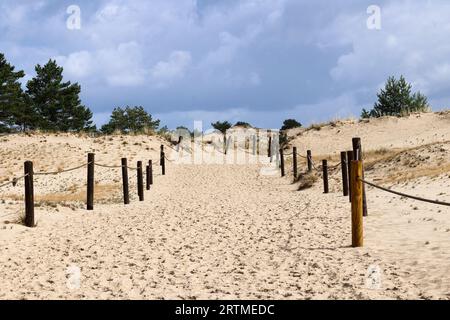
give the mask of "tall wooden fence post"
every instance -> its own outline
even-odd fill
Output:
[[[149,175],[150,185],[153,185],[153,169],[152,160],[149,160]]]
[[[295,147],[293,147],[293,170],[294,180],[297,179],[297,148]]]
[[[357,137],[353,138],[352,139],[353,151],[354,155],[354,159],[357,160],[363,161],[363,155],[362,150],[361,139]],[[363,216],[368,216],[367,204],[366,197],[366,193],[365,186],[363,183]],[[362,178],[363,180],[364,178],[364,165],[363,167]]]
[[[34,216],[34,197],[33,174],[33,162],[27,160],[24,164],[24,170],[25,176],[24,180],[25,186],[25,226],[30,227],[35,227]]]
[[[311,150],[307,150],[307,162],[308,172],[311,172],[312,170],[312,155]]]
[[[123,196],[124,204],[126,205],[130,203],[129,194],[129,190],[128,171],[127,158],[123,158],[121,159],[122,171],[123,191]]]
[[[150,167],[148,164],[146,167],[146,190],[150,190]]]
[[[351,205],[352,219],[352,247],[363,247],[363,187],[362,176],[363,170],[362,161],[358,160],[352,160],[351,165],[351,176],[352,200]]]
[[[348,196],[348,175],[347,158],[347,154],[344,150],[342,153],[341,151],[341,166],[342,178],[343,196]]]
[[[87,176],[87,210],[93,210],[94,206],[94,174],[95,158],[95,154],[93,153],[89,153],[88,155]]]
[[[324,193],[327,194],[329,193],[328,176],[328,167],[327,160],[322,160],[323,178],[324,189]]]
[[[353,157],[353,151],[347,151],[347,167],[348,175],[349,187],[349,195],[348,193],[349,198],[349,202],[351,202],[352,194],[352,189],[351,185],[352,181],[351,176],[351,161],[354,160]]]
[[[160,159],[160,163],[162,172],[162,175],[165,175],[165,158],[164,147],[165,146],[161,145]]]
[[[268,157],[272,159],[272,139],[271,132],[272,131],[268,130],[268,136],[269,134],[268,141]]]
[[[144,201],[144,197],[143,178],[143,172],[142,161],[138,161],[137,164],[137,181],[138,193],[139,201]]]
[[[280,163],[281,173],[281,177],[284,177],[285,176],[284,159],[283,149],[281,147],[279,151],[280,153]]]

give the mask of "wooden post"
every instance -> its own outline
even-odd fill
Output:
[[[143,180],[143,174],[142,161],[138,161],[137,164],[137,179],[138,193],[139,201],[144,201],[144,197]]]
[[[252,142],[253,146],[252,147],[252,151],[253,155],[256,155],[257,145],[257,138],[255,133],[252,137]]]
[[[122,170],[123,190],[123,196],[124,204],[126,205],[130,203],[129,194],[129,190],[128,171],[127,158],[122,158],[121,160]]]
[[[358,160],[352,160],[351,165],[351,176],[352,200],[351,204],[352,220],[352,247],[363,247],[363,182],[361,181],[362,177],[363,170],[362,161]]]
[[[94,174],[95,158],[95,154],[93,153],[89,153],[88,155],[87,176],[87,210],[93,210],[94,202]]]
[[[280,153],[280,163],[281,173],[281,177],[284,177],[285,176],[284,159],[283,149],[281,147],[279,151]]]
[[[323,178],[324,189],[324,193],[327,194],[329,193],[328,176],[328,169],[327,160],[322,160]]]
[[[348,175],[347,158],[347,154],[344,150],[342,153],[341,151],[341,164],[342,180],[343,192],[343,196],[348,196]]]
[[[152,160],[149,160],[149,173],[150,185],[153,185],[153,171]]]
[[[146,167],[146,190],[150,190],[150,168],[148,164]]]
[[[33,174],[33,163],[30,161],[26,161],[24,164],[24,170],[25,176],[24,180],[25,186],[25,226],[30,227],[35,227],[34,216],[34,197]]]
[[[349,198],[349,202],[351,202],[351,201],[352,193],[351,195],[352,190],[351,183],[352,183],[351,176],[351,161],[354,160],[353,157],[353,151],[347,151],[347,169],[348,173],[349,191],[349,195],[348,193]]]
[[[312,170],[312,155],[311,150],[307,150],[307,160],[308,172],[311,172]]]
[[[268,157],[270,157],[271,159],[272,155],[271,149],[272,145],[272,140],[271,131],[268,131],[268,136],[269,134],[268,141]]]
[[[162,173],[162,175],[165,175],[165,158],[164,147],[162,144],[161,147],[160,158],[160,162]]]
[[[362,150],[361,139],[357,137],[353,138],[352,139],[353,150],[354,156],[354,160],[358,160],[363,161],[363,155]],[[366,195],[365,185],[363,183],[363,216],[368,216],[367,208]],[[364,166],[363,168],[362,179],[364,179]]]
[[[297,148],[295,147],[293,147],[293,170],[294,180],[297,179]]]
[[[180,150],[180,148],[182,140],[183,137],[181,136],[179,136],[177,146],[177,152],[181,151]]]

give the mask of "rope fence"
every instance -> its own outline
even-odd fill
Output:
[[[94,190],[95,186],[94,179],[95,167],[100,167],[110,169],[122,169],[123,198],[125,206],[130,203],[129,193],[128,170],[133,170],[137,172],[137,181],[139,201],[144,201],[144,184],[143,173],[144,169],[142,160],[137,162],[137,167],[128,166],[126,157],[121,159],[121,165],[108,165],[95,162],[95,153],[89,153],[87,162],[71,168],[47,172],[34,172],[32,160],[24,162],[24,170],[25,174],[21,177],[17,177],[0,185],[0,189],[11,185],[15,186],[19,180],[24,179],[25,203],[25,226],[30,227],[34,227],[34,209],[35,205],[34,200],[34,176],[39,176],[58,175],[63,173],[70,172],[87,167],[87,191],[86,200],[87,210],[93,210],[94,206]],[[148,165],[145,166],[146,184],[146,189],[150,191],[150,187],[153,183],[153,176],[165,176],[165,160],[172,161],[165,156],[164,149],[164,145],[161,145],[160,161],[159,166],[161,166],[161,173],[153,173],[153,167],[159,165],[150,160],[148,161]]]
[[[87,164],[83,164],[76,167],[63,170],[52,172],[34,172],[34,175],[38,175],[42,176],[49,175],[57,175],[63,173],[74,171],[80,169],[89,165],[91,163],[85,163]]]
[[[20,177],[14,178],[12,180],[5,183],[1,185],[0,184],[0,188],[7,187],[5,186],[11,185],[15,186],[19,180],[20,180],[28,176],[28,174],[26,174]]]
[[[410,195],[400,192],[389,189],[375,184],[371,182],[367,181],[363,179],[360,179],[362,182],[370,186],[386,192],[390,193],[404,197],[416,200],[418,201],[430,203],[445,206],[450,206],[450,203],[445,202],[441,201],[428,199],[421,197]]]
[[[430,199],[401,192],[392,190],[364,179],[364,174],[361,138],[353,138],[352,141],[353,150],[349,151],[344,151],[340,152],[341,162],[329,167],[326,159],[322,160],[322,166],[316,165],[313,159],[311,150],[307,150],[307,155],[303,156],[297,154],[297,148],[293,147],[292,153],[284,153],[283,149],[279,150],[281,158],[281,177],[285,176],[284,159],[285,156],[293,156],[293,170],[294,182],[296,182],[297,174],[297,155],[299,156],[307,160],[307,168],[306,172],[310,173],[314,170],[322,173],[325,194],[329,192],[328,177],[329,170],[334,170],[341,167],[343,196],[348,197],[351,204],[352,236],[352,247],[363,247],[363,217],[368,216],[366,193],[365,186],[367,185],[380,190],[386,192],[410,199],[442,206],[450,206],[449,202]]]

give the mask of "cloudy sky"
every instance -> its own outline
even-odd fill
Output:
[[[293,117],[305,124],[359,114],[363,107],[370,108],[375,101],[376,93],[389,75],[405,75],[415,89],[427,94],[434,110],[450,106],[450,0],[411,1],[313,0],[88,0],[0,0],[0,49],[13,64],[27,73],[26,80],[34,76],[34,65],[54,57],[64,68],[65,79],[82,84],[82,102],[93,110],[97,124],[104,124],[114,106],[141,105],[171,128],[181,125],[192,127],[194,119],[209,124],[212,120],[246,121],[261,127],[279,128],[284,119]],[[381,29],[374,28],[375,22],[371,5],[381,8]],[[81,26],[77,28],[75,16],[80,8]]]

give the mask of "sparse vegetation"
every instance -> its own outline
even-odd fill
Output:
[[[237,121],[234,126],[237,127],[251,128],[253,126],[248,123],[243,121],[242,121]]]
[[[285,120],[284,120],[283,124],[280,130],[280,144],[283,145],[287,143],[287,135],[286,131],[290,129],[302,127],[301,123],[294,119],[287,119]]]
[[[318,179],[318,177],[316,173],[312,172],[308,172],[306,173],[300,173],[295,182],[299,183],[298,186],[298,191],[299,191],[311,188],[315,183]]]

